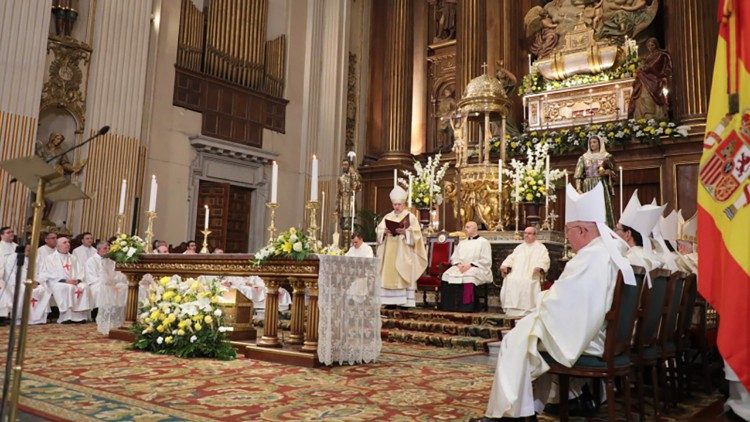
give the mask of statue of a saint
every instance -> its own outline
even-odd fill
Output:
[[[457,0],[437,0],[434,5],[435,36],[432,42],[437,42],[451,40],[455,39],[456,35],[456,18]]]
[[[547,57],[553,51],[557,45],[559,37],[557,32],[558,24],[546,8],[535,6],[527,13],[524,23],[526,30],[526,35],[532,39],[529,51],[539,59]]]
[[[668,105],[668,100],[664,93],[664,88],[668,86],[668,80],[672,72],[672,62],[670,54],[666,51],[659,48],[658,41],[654,37],[647,39],[646,44],[649,54],[643,61],[636,72],[633,90],[628,109],[629,116],[636,118],[647,118],[662,119],[667,117]]]
[[[598,136],[591,136],[588,141],[588,150],[579,158],[575,169],[574,176],[577,190],[582,193],[589,191],[595,187],[597,183],[602,182],[605,194],[605,202],[607,223],[610,227],[614,227],[614,216],[612,206],[612,196],[614,196],[614,180],[616,179],[615,162],[612,155],[606,151],[604,143]]]
[[[54,16],[56,35],[63,37],[70,37],[72,33],[73,28],[78,16],[78,12],[76,8],[75,0],[53,0],[52,9],[52,13]]]
[[[504,67],[504,60],[499,60],[496,64],[496,71],[495,76],[501,83],[506,94],[509,99],[514,92],[517,85],[517,78],[514,74]]]
[[[348,159],[344,159],[341,163],[342,172],[337,181],[337,202],[336,211],[339,217],[340,226],[342,230],[349,230],[351,227],[352,212],[357,210],[352,210],[352,200],[355,196],[357,192],[361,190],[362,186],[362,180],[360,175],[357,171],[352,163]]]
[[[43,160],[48,161],[60,154],[63,150],[63,144],[66,138],[61,134],[56,132],[52,132],[49,137],[48,141],[45,143],[37,140],[36,147],[36,152]],[[48,163],[54,167],[57,172],[63,175],[68,179],[72,176],[80,173],[87,163],[87,159],[72,163],[66,153]],[[43,218],[47,220],[52,210],[54,203],[50,201],[46,201]]]
[[[454,91],[449,87],[445,87],[442,92],[442,95],[437,103],[437,110],[436,114],[439,119],[438,122],[438,138],[437,149],[442,150],[443,147],[449,147],[453,144],[454,136],[450,120],[451,116],[455,111],[457,107],[455,98],[454,97]]]
[[[466,141],[464,139],[462,127],[463,125],[463,118],[459,113],[455,113],[449,117],[450,124],[453,134],[454,141],[452,150],[455,154],[456,160],[456,167],[458,168],[467,164],[468,157]]]

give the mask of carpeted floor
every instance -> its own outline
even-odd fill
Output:
[[[127,350],[127,343],[105,339],[95,332],[95,325],[49,325],[30,327],[21,403],[24,411],[54,419],[83,421],[90,420],[128,420],[151,421],[187,420],[331,420],[343,421],[378,420],[402,421],[464,420],[483,413],[491,384],[493,368],[486,365],[461,363],[451,359],[476,354],[466,350],[440,349],[417,345],[385,344],[381,360],[374,364],[316,369],[299,368],[243,359],[227,362],[197,359],[187,360]],[[5,332],[0,341],[7,342]]]

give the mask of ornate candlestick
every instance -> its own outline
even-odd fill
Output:
[[[317,252],[317,232],[318,228],[317,221],[317,210],[321,204],[317,201],[307,201],[306,207],[309,211],[308,238],[311,243],[311,249]]]
[[[567,237],[567,235],[566,235],[564,240],[564,244],[563,255],[561,259],[561,261],[566,262],[570,259],[569,256],[569,245]]]
[[[270,211],[270,220],[269,225],[267,229],[269,236],[268,242],[269,244],[273,242],[276,236],[275,235],[276,231],[275,224],[275,211],[277,207],[278,209],[279,204],[275,202],[266,202],[266,206]]]
[[[202,248],[199,253],[205,254],[209,253],[208,246],[207,237],[213,232],[207,229],[206,229],[201,231],[201,232],[204,236],[203,241]]]
[[[154,233],[153,232],[153,220],[155,220],[158,214],[154,211],[147,211],[146,214],[148,218],[148,223],[147,228],[145,234],[145,243],[146,241],[145,250],[146,253],[152,253],[152,245]]]
[[[125,216],[125,214],[118,214],[116,217],[116,230],[115,234],[121,234],[123,231],[123,227]]]

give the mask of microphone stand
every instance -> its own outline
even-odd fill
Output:
[[[10,323],[8,344],[4,377],[2,395],[3,399],[0,411],[0,421],[5,421],[7,400],[9,396],[8,392],[10,385],[13,362],[13,355],[15,343],[16,323],[18,316],[19,308],[23,305],[21,302],[20,287],[22,283],[22,269],[26,258],[24,245],[20,245],[16,247],[17,260],[16,264],[17,268],[15,279],[15,288],[13,298],[13,303],[10,318]]]
[[[46,160],[48,164],[70,152],[85,145],[100,136],[104,135],[110,130],[110,126],[103,126],[96,134],[90,137],[86,140],[80,144],[74,145],[66,150]]]

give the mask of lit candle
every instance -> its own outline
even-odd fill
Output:
[[[314,202],[318,202],[318,161],[317,157],[313,154],[312,163],[311,182],[311,186],[310,201]]]
[[[271,192],[271,203],[277,203],[278,180],[278,167],[277,163],[273,161],[272,165],[272,169]]]
[[[397,169],[394,169],[393,172],[393,187],[395,188],[397,185]]]
[[[410,175],[408,179],[408,201],[407,205],[408,209],[411,209],[412,205],[412,176]]]
[[[620,212],[620,216],[622,216],[623,210],[623,170],[622,166],[619,166],[619,198]]]
[[[204,205],[205,212],[204,225],[204,230],[208,231],[209,225],[209,216],[210,214],[209,207],[208,205]]]
[[[151,187],[150,194],[149,207],[148,211],[153,212],[155,211],[156,202],[158,186],[155,175],[152,175]]]
[[[321,202],[321,206],[320,227],[320,231],[321,235],[320,238],[324,240],[324,226],[325,216],[324,218],[325,212],[325,191],[322,191],[321,194],[322,199]]]
[[[119,209],[118,213],[122,215],[123,214],[125,213],[125,203],[126,199],[127,183],[125,179],[122,180],[121,188],[121,192],[119,204]]]

